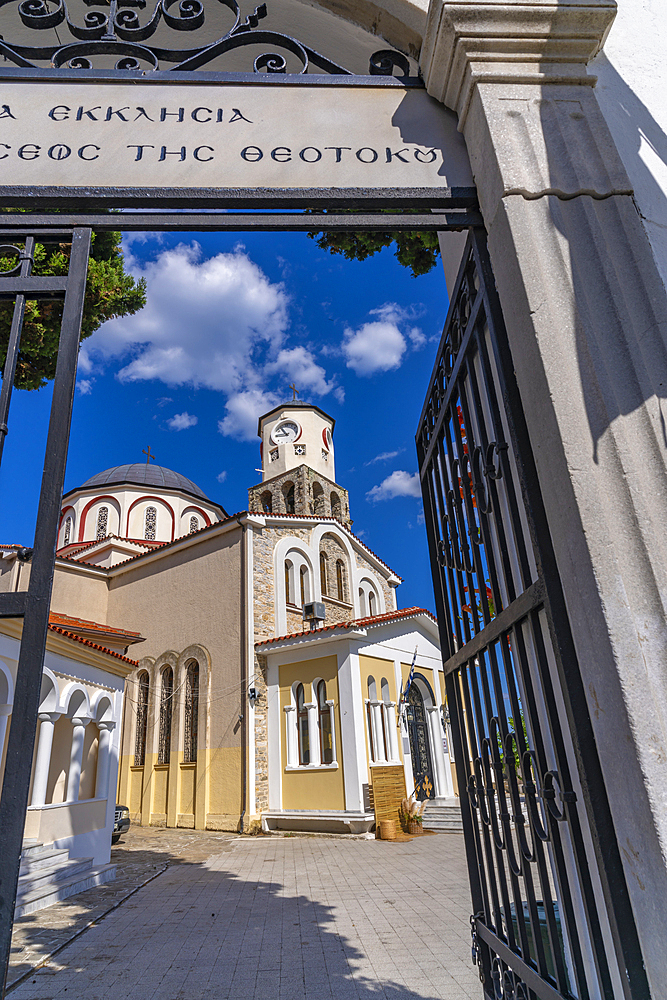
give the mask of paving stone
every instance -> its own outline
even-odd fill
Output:
[[[115,895],[95,900],[95,889],[17,922],[12,970],[15,978],[93,920],[91,927],[12,991],[12,1000],[104,1000],[121,993],[137,1000],[308,1000],[334,997],[338,1000],[450,1000],[483,997],[475,969],[470,965],[469,900],[462,836],[438,835],[403,843],[300,837],[239,838],[234,835],[135,828],[114,855],[123,881]],[[103,918],[103,911],[162,868],[163,872]]]

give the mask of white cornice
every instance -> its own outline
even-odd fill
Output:
[[[97,649],[69,637],[56,633],[49,629],[47,635],[46,650],[77,663],[84,663],[98,668],[125,679],[136,667],[135,663],[122,660],[112,654]],[[3,619],[0,623],[0,632],[20,640],[22,633],[22,622],[15,619]]]
[[[511,84],[577,83],[594,86],[595,78],[586,73],[586,64],[601,50],[616,14],[616,0],[574,0],[565,4],[560,0],[431,0],[420,61],[428,93],[459,114],[459,129],[463,128],[475,85],[481,82]]]

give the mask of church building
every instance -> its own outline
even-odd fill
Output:
[[[444,712],[444,685],[436,621],[422,608],[399,609],[395,594],[401,579],[353,533],[348,491],[335,480],[334,420],[317,406],[294,401],[276,407],[259,419],[263,481],[249,489],[248,510],[230,515],[183,475],[149,463],[121,466],[101,472],[63,497],[51,614],[76,618],[80,628],[116,630],[142,645],[126,680],[118,752],[118,802],[128,806],[133,823],[213,830],[300,829],[364,832],[372,827],[371,793],[374,765],[403,765],[408,793],[444,800],[456,794]],[[415,668],[405,707],[399,705],[414,660]]]

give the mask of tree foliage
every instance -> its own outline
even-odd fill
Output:
[[[413,277],[428,273],[435,266],[440,253],[438,238],[436,232],[410,231],[402,232],[331,232],[309,233],[309,237],[317,240],[317,246],[334,254],[340,254],[349,260],[364,260],[385,248],[395,244],[394,255],[402,266],[410,269]]]
[[[146,303],[145,279],[137,281],[125,271],[120,232],[101,232],[93,234],[88,270],[82,327],[82,339],[88,337],[107,320],[137,313]],[[44,386],[55,375],[63,300],[48,300],[26,301],[25,317],[15,380],[15,388],[34,390]],[[70,244],[45,245],[35,243],[33,276],[66,276],[69,264]],[[4,367],[14,307],[13,302],[1,302],[0,307],[0,367]],[[16,257],[0,257],[0,270],[11,270],[16,264]]]

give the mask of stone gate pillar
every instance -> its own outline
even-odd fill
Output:
[[[598,105],[587,63],[600,49],[616,13],[614,0],[431,0],[421,64],[429,93],[457,112],[471,160],[556,561],[585,688],[608,798],[648,976],[655,996],[663,995],[667,966],[664,932],[667,922],[667,402],[667,300],[627,176]]]

